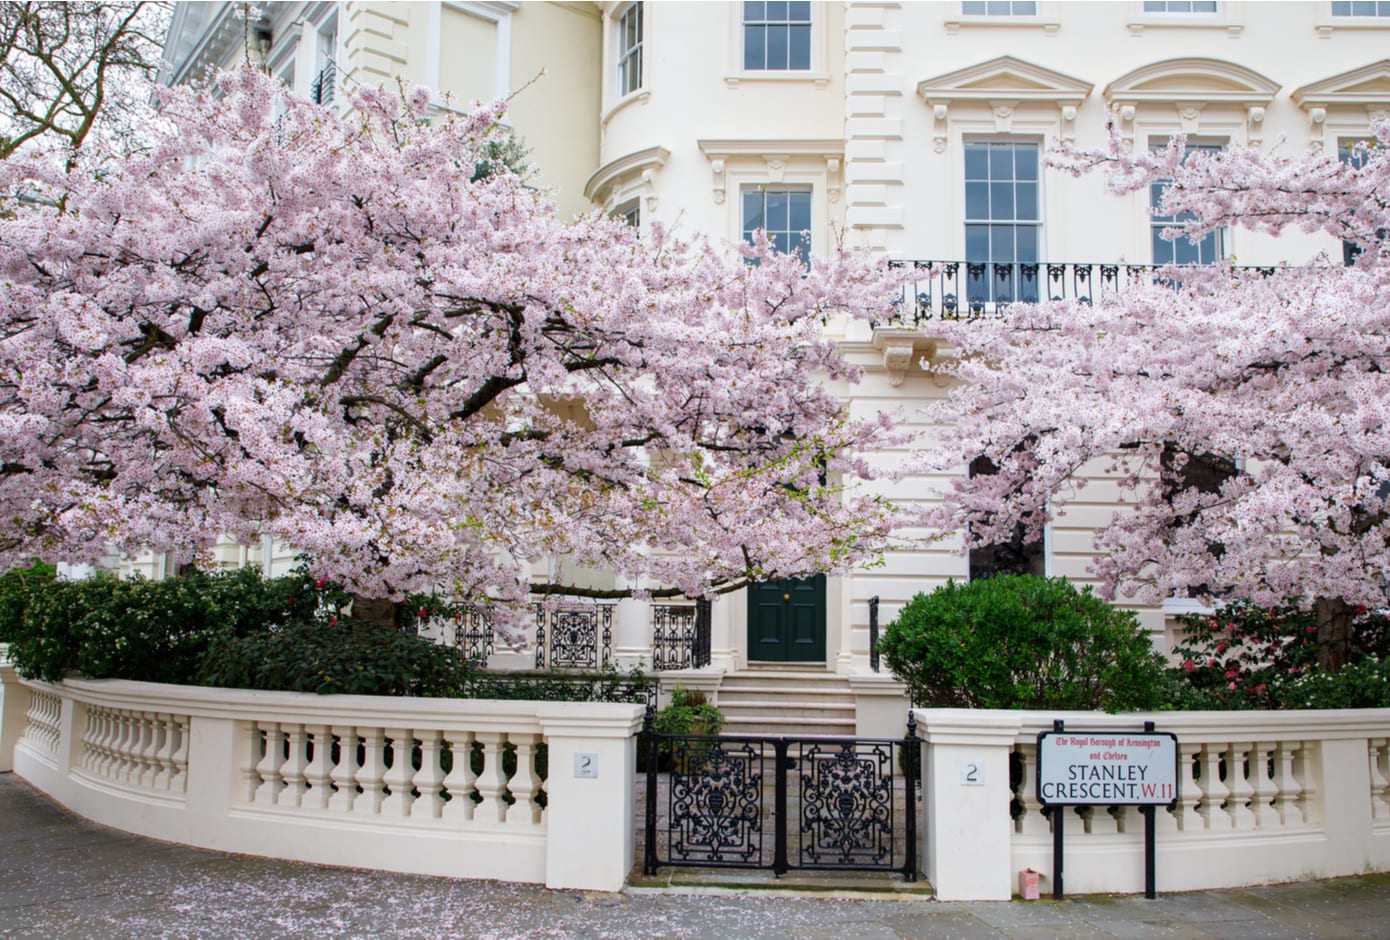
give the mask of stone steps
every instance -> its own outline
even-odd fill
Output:
[[[725,715],[724,735],[821,736],[853,736],[855,732],[855,701],[850,685],[845,678],[820,671],[757,667],[725,676],[718,690],[718,705]]]

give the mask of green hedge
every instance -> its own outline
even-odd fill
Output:
[[[1114,607],[1093,595],[1089,587],[1079,591],[1066,580],[1003,574],[990,579],[961,584],[950,582],[930,594],[918,594],[888,627],[878,646],[885,662],[907,686],[916,703],[923,706],[1022,709],[1142,710],[1163,707],[1170,687],[1161,658],[1153,650],[1134,613]]]

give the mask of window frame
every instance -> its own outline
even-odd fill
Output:
[[[1390,0],[1332,0],[1329,4],[1329,16],[1339,20],[1358,20],[1370,22],[1378,20],[1390,20]],[[1375,13],[1355,12],[1356,3],[1373,3],[1376,8]],[[1344,8],[1345,12],[1339,12],[1339,8]]]
[[[804,267],[810,269],[813,258],[815,218],[815,186],[809,183],[763,181],[741,183],[738,189],[738,220],[741,243],[751,244],[752,233],[759,230],[764,231],[780,252],[798,254]],[[755,192],[761,194],[760,217],[767,222],[767,198],[770,193],[784,193],[790,195],[802,195],[806,197],[805,212],[807,223],[805,228],[791,229],[791,220],[794,209],[789,206],[787,211],[788,225],[787,229],[771,229],[761,226],[750,228],[746,212],[748,195]],[[778,238],[785,236],[788,246],[793,235],[801,235],[793,250],[778,243]]]
[[[1040,12],[1040,0],[960,0],[960,15],[971,17],[993,17],[1008,18],[1023,17],[1036,18]],[[1011,8],[1007,11],[1000,11],[996,12],[988,10],[991,4],[1008,3]],[[1016,5],[1031,5],[1031,10],[1021,11],[1013,9]],[[983,5],[984,9],[971,11],[968,7],[973,4]]]
[[[644,0],[636,0],[617,10],[614,16],[616,35],[614,50],[617,82],[616,89],[617,98],[621,100],[642,90],[645,85],[644,52],[645,42],[645,21]],[[628,17],[635,12],[636,16],[635,40],[630,46],[625,45],[629,32]],[[629,86],[629,81],[634,79],[627,66],[635,60],[635,81]]]
[[[816,11],[812,0],[771,0],[771,2],[782,2],[788,7],[787,16],[782,19],[772,19],[766,10],[769,0],[744,0],[739,6],[739,29],[740,33],[739,52],[740,71],[752,74],[766,73],[797,74],[811,73],[814,63]],[[767,30],[778,27],[785,28],[788,32],[786,66],[774,66],[768,64]],[[749,65],[749,28],[762,28],[764,32],[763,57],[764,65]],[[791,31],[804,25],[805,66],[792,65],[793,56]],[[750,23],[749,8],[752,3],[757,3],[764,7],[764,16]],[[804,5],[807,10],[804,19],[793,17],[790,8],[793,4]]]
[[[1173,181],[1165,178],[1152,180],[1147,189],[1148,220],[1147,224],[1150,260],[1154,267],[1173,266],[1200,266],[1220,263],[1231,256],[1230,231],[1228,226],[1208,233],[1195,246],[1183,235],[1171,241],[1162,238],[1161,233],[1165,229],[1179,224],[1186,220],[1179,216],[1156,216],[1157,201],[1163,192],[1158,187],[1165,187]],[[1188,137],[1185,155],[1194,151],[1216,152],[1230,147],[1230,140],[1212,137]],[[1185,263],[1176,259],[1181,244],[1200,251],[1209,239],[1213,239],[1214,258]],[[1147,139],[1151,153],[1166,147],[1171,137],[1154,135]],[[1173,261],[1159,261],[1159,247],[1168,248],[1173,254]]]
[[[1033,292],[1028,292],[1018,265],[1044,265],[1045,239],[1044,218],[1045,198],[1042,169],[1043,141],[1033,135],[1021,134],[1003,136],[963,134],[960,139],[962,165],[961,180],[961,213],[963,241],[962,257],[967,265],[965,284],[968,289],[972,281],[968,265],[985,263],[983,293],[978,296],[972,293],[965,299],[969,302],[982,301],[988,308],[1000,302],[1019,302],[1039,299],[1035,294],[1041,283],[1040,277],[1033,282]],[[1017,162],[1015,150],[1014,174],[1009,180],[1015,207],[1014,215],[1006,219],[993,217],[992,190],[995,182],[991,174],[981,180],[972,179],[969,168],[971,147],[982,145],[987,147],[1000,144],[1027,145],[1034,149],[1034,219],[1021,218],[1017,212],[1018,184],[1031,182],[1016,175]],[[970,190],[971,182],[983,183],[991,189],[989,217],[972,217]],[[1006,226],[1014,230],[1012,257],[1005,261],[994,258],[993,228]],[[986,226],[990,231],[988,257],[981,259],[972,257],[970,231],[972,226]],[[1034,259],[1018,258],[1017,229],[1030,225],[1034,232]],[[995,265],[1009,264],[1013,271],[1010,279],[1016,296],[1001,297]],[[990,173],[993,161],[989,159]]]

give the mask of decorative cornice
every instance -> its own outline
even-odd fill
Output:
[[[760,160],[764,163],[767,176],[772,182],[780,182],[783,178],[789,161],[795,158],[824,161],[830,200],[837,201],[841,186],[840,176],[843,165],[844,139],[831,139],[713,139],[697,141],[699,148],[709,162],[713,177],[713,197],[716,205],[724,202],[727,185],[726,177],[729,161],[741,161]]]
[[[585,198],[595,204],[603,204],[607,200],[610,190],[628,177],[660,170],[670,157],[670,150],[661,146],[654,146],[618,158],[606,164],[593,173],[586,183],[584,190]]]
[[[1311,113],[1315,108],[1344,107],[1362,107],[1383,109],[1390,105],[1390,59],[1384,59],[1350,71],[1339,73],[1324,79],[1301,86],[1293,91],[1291,96],[1296,105]]]
[[[1104,97],[1113,104],[1154,102],[1191,104],[1198,107],[1213,103],[1235,103],[1245,107],[1268,106],[1280,89],[1278,83],[1252,70],[1228,61],[1208,58],[1186,57],[1154,62],[1134,70],[1110,83],[1103,91]]]
[[[1058,107],[1080,105],[1094,89],[1093,84],[1012,56],[1005,55],[968,67],[923,80],[917,84],[917,94],[927,106],[948,105],[958,102],[994,102],[1002,100],[1016,102],[1044,102]]]

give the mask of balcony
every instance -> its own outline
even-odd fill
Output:
[[[311,101],[316,104],[323,105],[331,104],[335,100],[336,82],[336,67],[334,61],[329,59],[315,77],[312,83],[309,96]]]
[[[1081,262],[1047,263],[890,260],[890,268],[910,269],[916,277],[904,286],[904,295],[895,317],[879,326],[915,327],[935,321],[968,320],[1001,314],[1011,303],[1047,300],[1077,300],[1089,303],[1102,294],[1118,292],[1136,284],[1163,280],[1161,265]],[[1253,266],[1231,269],[1268,276],[1276,268]]]

